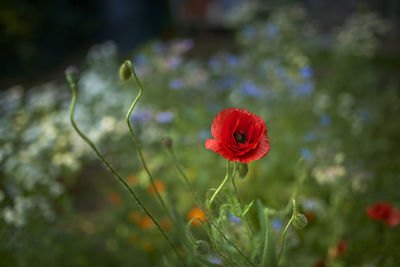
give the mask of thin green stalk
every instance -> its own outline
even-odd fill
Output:
[[[265,231],[265,235],[263,251],[261,263],[260,267],[261,266],[265,266],[265,262],[267,257],[268,243],[268,237],[270,229],[269,225],[268,210],[269,209],[265,209],[265,211],[267,218],[267,223]]]
[[[99,151],[92,141],[82,132],[76,124],[74,119],[74,115],[77,96],[76,89],[76,83],[69,83],[72,90],[72,98],[70,106],[70,120],[73,127],[78,134],[92,149],[96,154],[101,161],[106,167],[117,179],[121,183],[134,199],[136,203],[146,214],[153,222],[162,235],[167,241],[170,246],[177,256],[178,258],[184,266],[187,266],[184,260],[180,255],[177,250],[175,246],[169,238],[158,222],[152,214],[143,204],[138,197],[117,171],[113,168]]]
[[[140,144],[137,139],[135,135],[131,126],[130,120],[130,116],[135,106],[140,99],[143,91],[143,88],[137,76],[132,64],[129,64],[130,66],[136,82],[139,88],[140,89],[138,94],[132,103],[132,104],[126,116],[126,122],[128,126],[131,137],[136,147],[140,157],[143,167],[145,170],[148,176],[156,194],[156,196],[162,207],[172,222],[175,222],[163,199],[162,198],[155,184],[155,182],[151,173],[147,166],[146,162],[143,155]]]
[[[230,176],[230,162],[228,159],[227,162],[226,175],[222,182],[214,193],[210,199],[209,203],[208,204],[208,208],[211,209],[211,206],[215,198],[219,192],[228,180]]]
[[[296,210],[296,204],[295,199],[292,199],[293,210],[292,215],[287,225],[286,226],[282,235],[281,241],[281,245],[279,253],[277,259],[277,264],[279,264],[279,261],[283,252],[283,251],[285,240],[286,235],[289,228],[295,216],[297,211]]]
[[[246,216],[241,214],[240,213],[240,217],[242,221],[244,226],[245,226],[246,231],[249,238],[250,244],[253,237],[248,220]],[[240,209],[242,209],[242,202],[239,195],[235,182],[235,176],[233,173],[232,178],[232,185],[234,189],[235,194],[240,206]]]

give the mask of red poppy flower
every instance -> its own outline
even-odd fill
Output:
[[[214,139],[207,139],[205,143],[206,148],[214,151],[230,161],[239,161],[243,163],[248,163],[263,157],[269,152],[270,148],[266,125],[263,119],[245,109],[237,108],[229,108],[220,112],[215,118],[212,124],[211,132]]]
[[[388,226],[392,227],[397,226],[400,222],[400,211],[394,208],[391,203],[385,202],[379,202],[367,208],[367,216],[373,220],[385,222]]]

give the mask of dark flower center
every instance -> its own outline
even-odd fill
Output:
[[[247,137],[246,133],[240,132],[241,131],[237,131],[234,133],[234,137],[237,143],[242,143],[242,144],[246,142],[247,141]]]

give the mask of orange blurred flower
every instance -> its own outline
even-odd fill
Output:
[[[122,199],[119,193],[115,191],[112,191],[109,195],[109,200],[112,205],[117,206],[121,204]]]
[[[189,221],[195,218],[198,218],[204,222],[206,221],[206,217],[201,208],[197,207],[194,207],[188,212],[187,216],[187,220]],[[201,222],[198,220],[194,220],[192,224],[192,225],[197,226],[201,226]]]
[[[144,217],[140,220],[139,225],[142,230],[148,230],[152,228],[154,224],[152,220],[151,220],[149,216],[146,216]]]
[[[138,178],[135,176],[137,175],[131,174],[127,176],[126,179],[127,183],[131,185],[132,186],[134,186],[138,184]]]
[[[141,214],[138,212],[134,211],[130,211],[128,214],[128,220],[133,223],[139,223],[141,219]]]
[[[165,192],[165,188],[166,188],[165,184],[161,181],[160,180],[156,180],[154,181],[155,187],[160,194],[164,192]],[[147,190],[148,190],[149,193],[153,195],[156,195],[156,192],[152,184],[150,184]]]

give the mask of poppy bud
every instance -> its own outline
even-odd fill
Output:
[[[66,68],[65,72],[66,80],[71,84],[76,84],[79,80],[79,69],[75,66],[70,66]]]
[[[306,217],[302,214],[299,213],[295,215],[292,222],[294,227],[299,230],[305,228],[308,222]]]
[[[209,252],[210,248],[209,244],[205,241],[201,240],[197,240],[199,241],[196,241],[195,245],[195,249],[198,254],[203,255],[207,255]]]
[[[239,177],[243,179],[244,178],[247,176],[248,170],[248,165],[245,163],[239,163],[238,166]]]
[[[162,140],[163,145],[167,148],[170,149],[172,148],[173,140],[169,137],[164,137]]]
[[[132,74],[131,67],[130,69],[131,64],[129,60],[127,60],[120,66],[119,71],[119,76],[121,80],[128,80]]]

